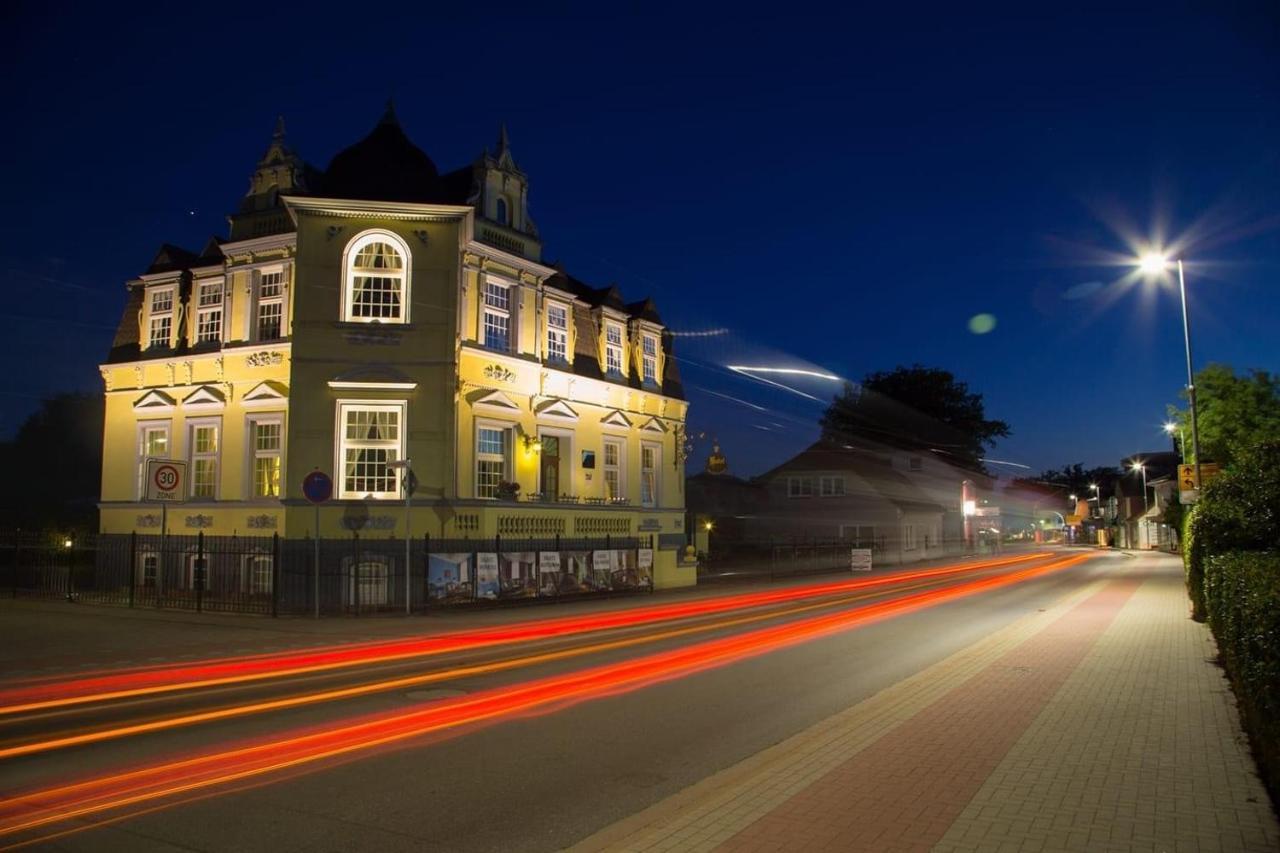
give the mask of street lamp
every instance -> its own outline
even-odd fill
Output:
[[[1179,452],[1182,458],[1184,464],[1186,460],[1185,432],[1179,424],[1172,422],[1166,422],[1163,426],[1164,432],[1172,437],[1176,431],[1179,437]]]
[[[1092,500],[1096,500],[1098,504],[1098,513],[1099,517],[1102,517],[1102,509],[1099,484],[1093,483],[1088,486],[1095,494]]]
[[[1142,476],[1142,480],[1144,504],[1144,513],[1148,509],[1147,484],[1145,464],[1140,462],[1134,462],[1131,466],[1131,470],[1140,472]]]
[[[1192,355],[1183,261],[1179,258],[1175,262],[1177,267],[1181,302],[1187,374],[1187,386],[1192,436],[1192,446],[1194,461],[1196,486],[1200,485],[1201,463],[1198,436],[1197,414]],[[1140,257],[1138,266],[1141,272],[1149,276],[1161,275],[1166,271],[1171,262],[1163,253],[1149,252]],[[1185,463],[1185,445],[1183,451]]]

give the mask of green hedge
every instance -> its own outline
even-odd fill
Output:
[[[1196,513],[1194,508],[1184,514],[1181,533],[1181,544],[1188,594],[1192,604],[1192,618],[1201,622],[1205,621],[1207,614],[1205,603],[1204,580],[1204,548],[1195,534],[1194,521]]]
[[[1253,742],[1261,774],[1275,802],[1280,803],[1280,551],[1237,551],[1207,557],[1204,561],[1204,589],[1209,623],[1218,644],[1220,655],[1238,697],[1243,723]]]

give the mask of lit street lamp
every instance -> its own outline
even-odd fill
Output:
[[[1198,441],[1197,413],[1189,323],[1183,262],[1180,258],[1176,260],[1181,301],[1187,373],[1187,385],[1192,437],[1192,449],[1194,460],[1196,486],[1200,484],[1200,449]],[[1149,276],[1162,275],[1171,263],[1163,253],[1150,252],[1143,255],[1139,260],[1139,270]],[[1183,454],[1185,460],[1185,446]]]
[[[1101,518],[1103,514],[1100,493],[1100,489],[1098,484],[1094,483],[1088,487],[1094,492],[1094,497],[1090,499],[1097,501],[1098,515]]]
[[[1140,462],[1134,462],[1131,466],[1131,470],[1140,472],[1142,476],[1143,495],[1144,503],[1144,513],[1148,509],[1147,484],[1145,464]]]
[[[1171,436],[1176,432],[1179,437],[1179,452],[1182,458],[1182,461],[1185,465],[1186,459],[1185,433],[1180,425],[1173,422],[1167,422],[1162,426],[1165,433]]]

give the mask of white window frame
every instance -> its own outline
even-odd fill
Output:
[[[206,417],[187,420],[186,427],[188,474],[190,481],[188,496],[194,500],[218,500],[220,496],[221,459],[225,436],[222,429],[222,417]],[[197,460],[202,460],[213,459],[213,494],[196,496],[197,482],[196,478]],[[213,452],[197,451],[195,437],[196,430],[210,427],[214,428],[215,448]]]
[[[658,354],[659,348],[657,336],[650,333],[642,333],[641,345],[642,371],[641,378],[643,383],[658,385]],[[652,353],[648,348],[652,344]]]
[[[407,400],[393,400],[340,399],[335,402],[335,469],[337,473],[338,499],[358,499],[393,500],[402,498],[401,477],[393,475],[394,491],[371,493],[346,489],[346,451],[349,446],[361,446],[354,442],[349,445],[346,435],[346,414],[350,411],[393,411],[398,413],[397,439],[394,445],[389,442],[380,446],[394,451],[391,461],[404,459],[407,436]]]
[[[661,476],[662,462],[662,447],[658,443],[641,441],[640,451],[641,505],[645,507],[657,507],[661,505],[661,496],[662,480]],[[650,501],[645,501],[644,496],[646,478],[650,473],[652,477],[652,482],[650,486]],[[653,464],[650,468],[645,466],[645,450],[651,450],[653,454]]]
[[[480,293],[480,343],[485,347],[494,351],[510,353],[516,350],[514,313],[512,305],[517,292],[517,285],[498,279],[486,276],[481,282]],[[490,343],[488,331],[489,320],[492,316],[495,328],[502,322],[506,330],[506,343],[503,348]],[[502,291],[502,298],[499,302],[498,291]],[[492,294],[494,301],[489,300]]]
[[[814,481],[812,477],[789,476],[787,481],[788,483],[787,494],[788,498],[807,498],[814,497]]]
[[[273,555],[267,552],[255,552],[244,555],[241,560],[240,590],[243,594],[254,595],[271,595],[274,579]],[[258,583],[261,579],[260,565],[265,563],[265,583]]]
[[[481,430],[496,430],[504,433],[504,449],[501,461],[503,468],[498,481],[512,482],[514,445],[516,438],[516,424],[512,422],[477,418],[474,423],[472,447],[473,451],[473,477],[472,482],[473,494],[477,499],[490,500],[497,500],[497,485],[494,486],[494,495],[481,495],[480,461],[495,462],[494,454],[488,453],[482,454],[480,450],[480,438]]]
[[[846,495],[845,484],[845,479],[843,476],[831,475],[824,475],[819,478],[819,491],[818,493],[820,497],[842,497]]]
[[[283,412],[270,412],[268,413],[254,413],[246,417],[245,443],[246,455],[246,492],[248,499],[266,501],[282,499],[285,485],[284,458],[285,429]],[[256,463],[259,458],[277,458],[280,462],[280,494],[273,496],[257,494]],[[256,427],[265,424],[276,424],[279,428],[279,447],[273,451],[260,451],[256,445]]]
[[[343,322],[394,324],[405,324],[410,323],[412,254],[407,243],[399,235],[384,229],[369,229],[355,236],[347,245],[342,258],[342,318]],[[353,315],[355,286],[354,262],[364,247],[377,242],[386,242],[402,255],[403,265],[399,276],[391,275],[379,277],[400,279],[400,311],[397,317],[363,317]]]
[[[286,269],[282,266],[261,268],[257,273],[255,298],[252,319],[252,340],[259,341],[279,340],[286,337],[284,296],[288,285]],[[263,334],[263,308],[274,308],[277,316],[278,324],[277,335],[269,337]],[[279,291],[265,296],[266,276],[280,276]]]
[[[172,285],[147,289],[148,337],[148,348],[159,346],[171,348],[173,344],[176,295],[176,286]],[[167,337],[161,343],[157,343],[155,332],[157,321],[165,321],[168,331]],[[157,297],[166,293],[168,297],[168,308],[157,310],[156,305]]]
[[[624,367],[625,363],[624,357],[625,345],[625,330],[621,323],[613,321],[606,321],[604,330],[605,340],[605,375],[625,375]],[[610,341],[610,333],[616,331],[618,336],[617,342]]]
[[[220,343],[224,340],[225,320],[224,304],[225,296],[225,285],[222,279],[196,281],[195,285],[196,323],[194,338],[195,344],[208,343]],[[211,336],[205,337],[204,328],[217,324]],[[206,302],[205,298],[207,294],[215,295],[216,299]]]
[[[607,501],[611,498],[608,485],[608,478],[611,471],[617,475],[617,493],[614,497],[620,502],[627,497],[626,482],[626,453],[627,443],[624,438],[617,438],[605,437],[602,442],[601,463],[603,496]],[[608,447],[613,447],[616,451],[616,464],[612,465],[608,463]]]
[[[546,360],[565,364],[569,363],[569,351],[568,347],[569,329],[572,319],[571,308],[562,302],[548,301],[545,308],[547,330],[546,335]],[[565,324],[561,327],[553,326],[551,320],[553,311],[563,312]],[[559,355],[552,353],[557,345],[561,351]]]
[[[146,420],[137,422],[136,434],[137,462],[138,474],[136,482],[136,490],[137,499],[141,500],[145,493],[146,459],[151,458],[146,441],[148,430],[162,430],[165,435],[165,456],[157,458],[172,458],[173,448],[172,437],[172,420]]]
[[[918,543],[916,533],[916,524],[904,524],[901,529],[902,537],[902,551],[913,551],[917,549]]]

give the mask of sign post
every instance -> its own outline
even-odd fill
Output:
[[[315,530],[313,564],[314,586],[314,617],[318,619],[320,615],[320,505],[332,496],[332,479],[317,468],[307,475],[302,482],[302,490],[307,500],[312,503],[314,508]]]
[[[157,607],[161,603],[163,592],[164,562],[167,540],[167,503],[185,501],[187,462],[168,459],[148,458],[146,462],[145,493],[144,498],[149,501],[160,502],[162,510],[161,533],[161,561],[156,574]],[[137,567],[131,567],[130,571],[135,572]]]
[[[852,548],[850,551],[850,565],[851,571],[872,571],[872,549]]]

